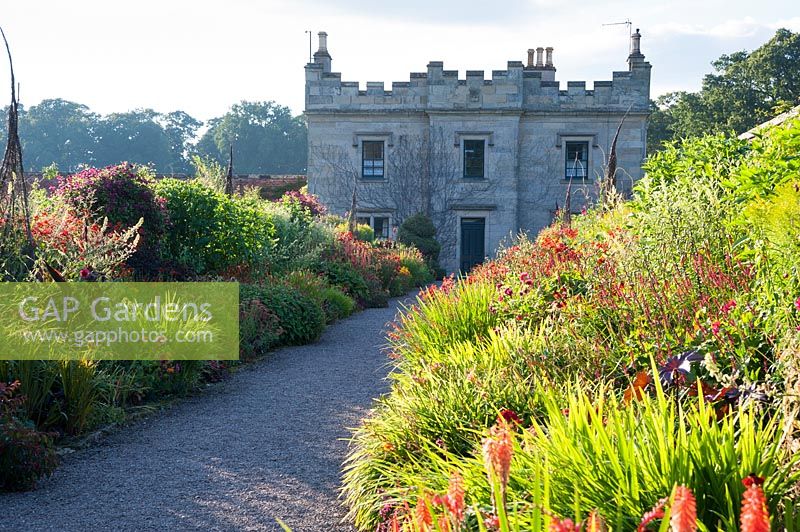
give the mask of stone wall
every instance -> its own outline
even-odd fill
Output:
[[[645,156],[646,126],[649,107],[650,67],[639,50],[639,30],[633,38],[628,71],[612,72],[612,81],[596,81],[589,91],[584,82],[568,82],[565,91],[556,80],[551,48],[545,65],[540,47],[536,63],[530,50],[527,64],[509,60],[506,70],[495,70],[487,80],[483,71],[467,71],[463,80],[456,71],[445,70],[442,62],[429,62],[426,72],[411,73],[409,81],[393,82],[387,91],[383,83],[368,82],[362,91],[357,82],[342,81],[339,73],[331,72],[331,60],[325,35],[313,63],[306,65],[306,111],[309,143],[308,186],[334,212],[344,214],[351,209],[353,189],[357,190],[357,210],[361,213],[378,213],[392,217],[395,224],[400,221],[406,197],[397,197],[397,180],[417,178],[397,171],[393,176],[388,162],[401,156],[405,140],[422,139],[427,152],[418,154],[427,164],[419,193],[429,198],[421,202],[433,216],[443,245],[442,264],[448,271],[458,270],[460,243],[458,221],[463,217],[486,218],[486,251],[491,256],[502,240],[524,230],[533,234],[551,222],[557,206],[563,206],[569,182],[565,180],[565,141],[576,140],[589,142],[589,180],[571,183],[572,211],[578,211],[596,195],[595,177],[601,176],[614,134],[624,118],[617,146],[619,190],[629,192],[633,182],[641,177],[641,164]],[[374,182],[361,179],[361,144],[365,140],[384,140],[387,168],[385,180]],[[466,139],[485,139],[485,180],[461,179],[462,142]],[[433,168],[444,160],[452,163],[446,172]]]

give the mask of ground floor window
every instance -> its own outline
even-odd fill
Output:
[[[390,235],[390,217],[386,215],[361,215],[357,217],[357,221],[359,224],[368,225],[372,228],[376,239],[388,239]]]

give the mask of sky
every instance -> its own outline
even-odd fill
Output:
[[[10,43],[22,103],[28,107],[46,98],[61,98],[81,103],[102,114],[148,107],[160,112],[182,110],[201,120],[223,115],[234,102],[273,100],[299,114],[303,111],[304,67],[309,55],[309,31],[313,32],[313,51],[317,48],[317,31],[327,31],[333,71],[341,72],[343,81],[383,81],[388,90],[392,81],[408,81],[410,72],[426,71],[427,62],[440,59],[448,70],[482,70],[491,78],[491,70],[504,69],[508,60],[526,60],[527,48],[553,46],[557,81],[577,80],[611,80],[611,71],[627,69],[629,26],[602,24],[629,21],[642,33],[641,49],[652,66],[652,97],[674,90],[698,90],[704,74],[711,72],[710,62],[725,53],[758,48],[781,27],[800,32],[800,7],[795,0],[637,0],[633,1],[521,0],[461,0],[457,1],[415,0],[232,0],[220,1],[162,0],[113,1],[105,0],[1,0],[0,23]],[[5,61],[0,61],[0,105],[8,98],[9,76]]]

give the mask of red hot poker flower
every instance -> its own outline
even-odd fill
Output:
[[[691,490],[684,486],[676,485],[673,491],[672,501],[670,509],[670,524],[672,532],[695,532],[697,529],[697,523],[696,500]]]
[[[742,506],[740,517],[740,528],[741,532],[770,532],[770,521],[766,498],[760,483],[752,479],[743,495]]]

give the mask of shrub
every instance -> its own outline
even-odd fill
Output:
[[[118,231],[137,226],[141,220],[137,252],[126,261],[139,277],[150,278],[156,273],[160,265],[160,242],[165,233],[167,219],[163,202],[153,194],[151,173],[145,168],[122,163],[101,169],[89,168],[76,174],[58,178],[58,184],[54,191],[55,198],[64,202],[78,219],[95,221],[107,219],[111,227]]]
[[[258,268],[269,257],[274,235],[274,226],[271,220],[245,202],[237,201],[211,189],[196,181],[183,181],[175,179],[163,179],[156,184],[155,189],[160,198],[164,199],[171,221],[170,231],[165,237],[165,249],[170,259],[189,271],[197,274],[220,273],[230,268],[242,265]]]
[[[45,271],[44,263],[55,269],[67,280],[79,280],[81,270],[88,269],[99,277],[108,279],[124,278],[129,275],[130,269],[127,265],[132,257],[136,255],[140,239],[139,230],[141,226],[141,220],[130,228],[110,227],[107,219],[96,221],[86,218],[80,218],[68,211],[51,210],[35,214],[31,221],[31,232],[37,245],[37,275]],[[143,275],[143,269],[139,266],[138,273]]]
[[[441,249],[441,245],[435,238],[436,232],[435,227],[431,219],[422,213],[419,213],[408,218],[400,225],[397,235],[397,240],[404,244],[412,246],[419,250],[430,266],[436,270],[438,258]]]
[[[239,331],[240,339],[240,356],[242,361],[251,361],[264,354],[278,344],[284,331],[280,326],[280,318],[259,299],[242,300],[240,311]]]
[[[38,431],[28,422],[22,420],[23,400],[18,394],[19,382],[8,384],[0,381],[0,491],[20,491],[33,489],[39,480],[51,474],[56,468],[58,461],[50,435]]]
[[[256,285],[240,285],[240,301],[258,300],[278,317],[279,325],[283,332],[280,336],[280,343],[287,345],[300,345],[317,341],[325,326],[325,315],[321,307],[312,299],[293,287],[287,285],[275,283],[265,283]]]
[[[301,192],[297,190],[291,190],[281,195],[280,202],[291,208],[299,207],[305,210],[312,216],[318,216],[326,214],[327,210],[325,206],[321,203],[317,197],[311,194]]]
[[[355,301],[341,290],[331,285],[326,278],[308,271],[296,271],[288,274],[286,278],[287,283],[296,288],[309,297],[315,300],[325,313],[327,322],[329,323],[348,316],[353,313],[355,306]]]
[[[331,284],[342,288],[344,292],[364,307],[370,299],[370,287],[362,274],[353,266],[347,262],[335,261],[322,258],[311,267],[316,272],[322,274]]]

